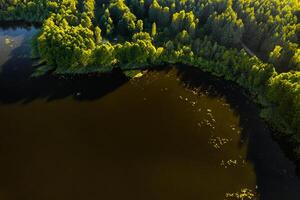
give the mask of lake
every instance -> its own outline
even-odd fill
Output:
[[[117,200],[121,199],[140,200],[194,200],[198,199],[211,200],[249,199],[272,200],[293,200],[300,199],[300,179],[295,173],[295,166],[284,154],[277,143],[271,138],[271,131],[259,117],[259,109],[233,84],[213,77],[194,68],[183,66],[169,66],[162,69],[148,70],[142,77],[129,80],[124,74],[117,70],[109,74],[88,76],[54,76],[48,75],[38,78],[30,78],[34,61],[30,59],[30,37],[39,31],[34,27],[0,28],[0,178],[0,200],[63,200],[96,199]]]

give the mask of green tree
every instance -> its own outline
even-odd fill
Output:
[[[152,23],[151,35],[152,37],[156,36],[157,33],[156,28],[156,23],[154,23],[156,22]]]
[[[100,44],[102,40],[101,31],[101,30],[97,25],[95,28],[94,34],[95,32],[95,38],[96,44]]]

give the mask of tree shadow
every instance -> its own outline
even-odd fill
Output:
[[[99,75],[96,74],[92,75],[56,76],[48,74],[37,78],[32,78],[31,75],[34,71],[33,60],[29,58],[29,48],[24,41],[20,46],[14,49],[10,54],[10,59],[1,66],[0,81],[0,103],[5,104],[20,103],[24,104],[29,103],[37,99],[44,99],[48,101],[65,98],[70,96],[79,101],[94,100],[102,97],[103,96],[119,87],[128,81],[128,78],[119,70],[114,70],[110,73]],[[27,56],[19,56],[26,52]]]
[[[240,119],[240,127],[242,128],[241,141],[248,141],[243,143],[247,146],[247,160],[253,164],[256,175],[257,183],[257,190],[260,195],[260,200],[283,200],[281,199],[290,200],[300,199],[300,180],[295,171],[295,164],[288,159],[279,146],[277,142],[274,141],[271,135],[272,133],[263,120],[259,116],[259,107],[250,101],[246,95],[242,93],[243,89],[230,81],[226,81],[191,67],[181,66],[183,67],[178,67],[178,74],[184,84],[192,88],[198,88],[201,90],[208,91],[208,95],[213,98],[224,98],[231,108]]]
[[[22,20],[15,20],[11,21],[0,21],[2,31],[3,30],[14,30],[21,29],[29,31],[33,29],[39,29],[42,25],[42,23],[40,22],[29,22]]]

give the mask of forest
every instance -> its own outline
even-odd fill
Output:
[[[250,93],[253,99],[262,107],[261,116],[279,131],[277,137],[282,138],[291,144],[295,158],[300,160],[300,50],[299,46],[300,36],[300,4],[298,0],[110,0],[0,0],[0,21],[21,21],[41,24],[41,30],[32,43],[34,56],[44,60],[55,74],[102,73],[108,72],[115,68],[123,70],[140,69],[145,69],[160,65],[173,64],[182,64],[195,67],[231,81],[235,82]]]

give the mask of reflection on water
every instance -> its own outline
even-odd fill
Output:
[[[4,64],[7,60],[11,58],[11,52],[17,49],[18,50],[17,54],[19,58],[22,57],[30,56],[30,42],[29,38],[38,31],[36,29],[32,27],[24,28],[17,27],[15,28],[10,28],[0,29],[0,66]],[[17,48],[21,46],[22,44],[22,48]],[[1,73],[1,69],[0,67],[0,71]]]
[[[65,80],[47,76],[37,79],[29,80],[27,71],[11,71],[15,67],[22,67],[26,68],[26,64],[16,66],[15,54],[10,53],[11,57],[3,61],[3,71],[0,75],[0,178],[0,200],[31,199],[35,200],[98,199],[116,200],[121,199],[142,200],[194,200],[198,199],[221,200],[228,199],[295,200],[300,198],[300,180],[295,176],[293,163],[286,159],[276,143],[272,140],[264,123],[259,119],[256,107],[252,104],[233,87],[196,70],[171,69],[162,71],[152,71],[139,78],[128,81],[118,72],[106,76],[96,77],[83,77],[73,80]]]

